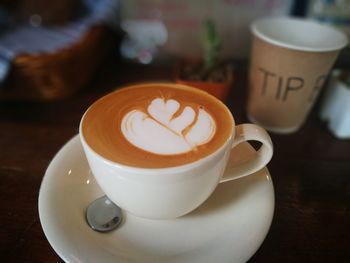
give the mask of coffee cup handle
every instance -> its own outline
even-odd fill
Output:
[[[262,128],[254,124],[242,124],[236,126],[236,131],[232,149],[236,146],[242,142],[251,140],[261,142],[262,144],[260,148],[252,158],[245,162],[236,165],[231,167],[229,166],[227,167],[224,175],[220,181],[220,183],[225,182],[243,177],[254,173],[258,171],[264,167],[271,160],[273,153],[273,145],[270,137],[266,131]]]

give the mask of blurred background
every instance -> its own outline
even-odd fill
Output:
[[[159,63],[167,64],[180,59],[193,60],[200,59],[202,53],[201,32],[201,25],[204,18],[209,17],[214,21],[218,32],[222,39],[222,45],[219,56],[223,59],[240,60],[248,60],[252,38],[249,28],[252,21],[258,18],[268,16],[293,16],[304,17],[333,25],[350,35],[350,0],[311,0],[307,1],[293,0],[217,0],[193,1],[179,0],[59,0],[54,1],[34,0],[1,0],[0,5],[0,83],[9,82],[12,90],[0,91],[0,97],[45,98],[53,98],[66,96],[78,90],[87,83],[106,56],[119,56],[128,61],[144,64]],[[349,66],[349,51],[345,50],[336,65],[342,67]],[[79,69],[83,73],[77,78],[74,71]],[[31,88],[19,87],[25,81]],[[72,71],[66,72],[68,63]],[[70,86],[66,91],[62,86]]]

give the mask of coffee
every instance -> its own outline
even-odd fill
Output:
[[[118,90],[96,101],[87,111],[82,121],[82,133],[88,145],[97,153],[105,158],[114,162],[129,166],[147,168],[163,168],[177,166],[190,163],[206,157],[225,144],[230,137],[234,126],[233,118],[224,104],[210,95],[199,90],[185,86],[172,84],[153,83],[132,86]]]

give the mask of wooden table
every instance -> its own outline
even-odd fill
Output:
[[[95,100],[118,86],[133,82],[153,80],[172,80],[172,67],[150,66],[138,66],[119,63],[108,63],[97,75],[93,82],[85,89],[74,97],[54,102],[32,102],[0,101],[0,108],[0,238],[0,262],[62,262],[49,244],[42,230],[38,215],[38,196],[41,180],[50,161],[63,144],[78,132],[79,121],[86,108]],[[291,135],[279,135],[271,134],[275,149],[274,157],[268,166],[273,179],[276,197],[275,213],[271,228],[263,244],[249,262],[350,262],[350,140],[336,140],[319,120],[314,109],[306,125],[299,131]],[[245,114],[246,90],[246,63],[237,63],[236,80],[231,92],[228,105],[236,117],[236,123],[247,122]]]

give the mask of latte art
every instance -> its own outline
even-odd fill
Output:
[[[157,154],[164,155],[171,155],[185,153],[193,150],[198,146],[209,142],[214,135],[216,130],[216,126],[214,121],[210,114],[198,106],[197,110],[187,105],[180,113],[180,103],[172,99],[165,101],[165,98],[156,98],[149,105],[146,112],[138,110],[133,110],[127,113],[122,120],[121,125],[121,129],[123,134],[128,141],[135,146],[143,150]]]
[[[194,88],[176,84],[158,83],[136,85],[120,89],[105,96],[95,102],[86,112],[81,123],[81,130],[88,145],[98,154],[108,160],[124,165],[140,168],[163,168],[179,166],[200,160],[213,153],[231,139],[234,124],[232,116],[226,106],[215,98],[204,92]]]

